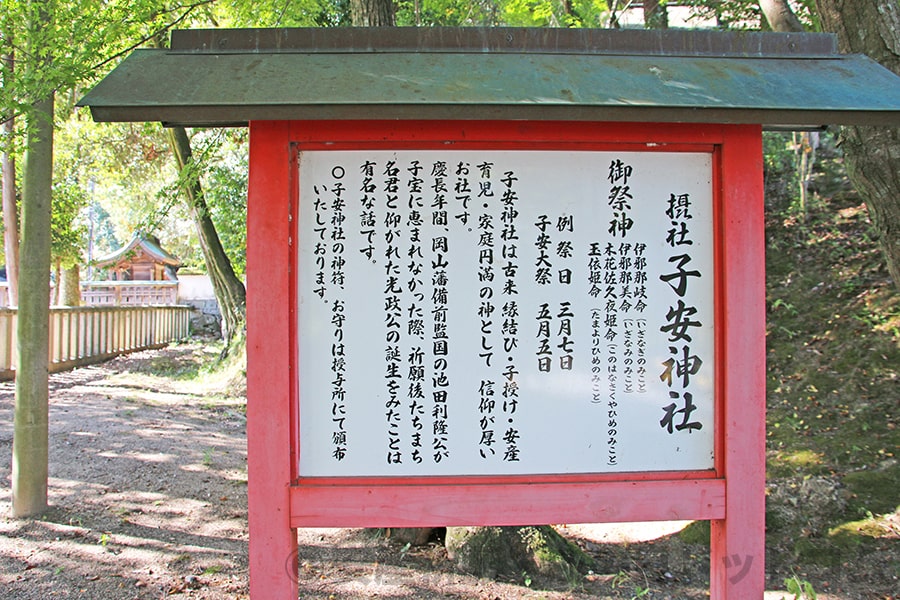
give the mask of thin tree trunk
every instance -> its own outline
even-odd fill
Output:
[[[12,472],[12,493],[13,515],[19,517],[38,515],[47,509],[48,445],[49,290],[53,133],[53,94],[34,103],[27,125],[22,204],[22,236],[20,284],[21,297],[18,312],[17,342],[18,360],[15,384],[15,403]]]
[[[809,187],[812,179],[819,142],[819,133],[815,131],[803,131],[801,132],[793,132],[793,144],[795,149],[796,165],[796,171],[798,179],[799,205],[801,216],[805,221],[808,214],[808,207]]]
[[[759,5],[771,29],[777,32],[803,32],[804,28],[802,23],[791,8],[787,0],[759,0]]]
[[[794,132],[795,165],[799,186],[799,205],[801,217],[805,220],[807,216],[808,202],[808,190],[815,159],[815,149],[818,139],[808,132]],[[759,0],[759,5],[771,30],[778,32],[804,32],[804,26],[795,14],[786,0]]]
[[[620,7],[618,0],[610,0],[609,4],[609,15],[606,27],[612,29],[617,29],[621,28],[621,24],[619,20],[620,16],[618,12]]]
[[[18,304],[18,265],[19,259],[18,220],[16,196],[15,161],[13,154],[5,151],[0,158],[0,170],[2,170],[2,203],[4,230],[4,240],[5,260],[8,297],[8,304],[14,306]],[[7,135],[7,139],[11,140],[14,133],[14,122],[11,118],[3,127]]]
[[[866,201],[873,224],[878,234],[878,241],[886,259],[887,267],[896,287],[900,292],[900,127],[842,127],[841,140],[850,179]],[[900,76],[900,4],[895,0],[817,0],[816,4],[824,29],[836,33],[841,51],[851,53],[864,53]]]
[[[9,304],[14,306],[18,304],[19,238],[19,232],[16,193],[15,160],[13,154],[7,150],[0,157],[0,176],[2,176],[2,205],[4,229],[4,247],[5,251],[8,298]],[[10,118],[2,125],[7,142],[11,144],[14,137],[15,127],[14,119]],[[2,61],[7,64],[8,72],[12,71],[14,60],[13,55],[3,56]]]
[[[198,172],[191,170],[185,171],[185,167],[191,166],[193,161],[189,138],[183,126],[166,129],[180,171],[188,178],[183,188],[187,195],[191,217],[196,227],[207,271],[211,279],[222,317],[223,331],[227,352],[234,337],[244,327],[246,308],[246,291],[244,285],[236,276],[230,261],[225,252],[209,214]]]
[[[660,0],[644,0],[642,4],[643,10],[644,24],[645,28],[652,29],[668,29],[668,15],[665,3],[660,3]]]
[[[61,269],[58,286],[58,301],[60,305],[67,306],[81,306],[80,281],[80,269],[78,263],[73,266]]]

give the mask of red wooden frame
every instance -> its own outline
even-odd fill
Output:
[[[258,598],[297,598],[296,526],[378,527],[383,526],[503,525],[561,522],[602,522],[694,519],[712,521],[711,598],[762,598],[764,577],[764,355],[764,267],[761,127],[755,126],[605,123],[407,121],[389,122],[252,122],[248,214],[248,447],[251,596]],[[296,148],[315,149],[379,148],[408,149],[448,148],[448,142],[461,149],[592,149],[713,152],[716,286],[716,459],[713,471],[591,475],[385,478],[297,478],[298,431],[296,273],[294,238],[298,211]]]

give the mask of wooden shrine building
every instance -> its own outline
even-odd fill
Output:
[[[176,304],[178,288],[177,270],[182,266],[182,262],[175,256],[163,249],[157,237],[137,232],[126,246],[114,252],[96,259],[93,265],[95,269],[107,270],[107,280],[82,282],[82,302],[89,305]]]

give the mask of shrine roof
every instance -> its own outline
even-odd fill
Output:
[[[157,240],[145,235],[139,233],[134,235],[128,244],[120,249],[104,256],[96,258],[93,265],[100,268],[115,264],[122,260],[127,260],[137,249],[141,249],[145,253],[151,257],[155,262],[176,268],[182,266],[182,262],[176,257],[163,249]]]
[[[698,30],[624,30],[473,28],[308,28],[296,29],[185,30],[172,32],[171,49],[137,49],[81,100],[97,121],[155,121],[184,126],[242,126],[253,120],[328,119],[563,120],[725,123],[758,123],[770,127],[810,128],[834,124],[900,124],[900,77],[865,56],[838,54],[834,37],[828,34],[792,34]]]

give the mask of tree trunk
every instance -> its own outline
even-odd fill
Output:
[[[393,3],[389,0],[350,0],[351,20],[354,27],[373,27],[394,26],[395,24]]]
[[[15,405],[12,464],[12,493],[13,515],[19,517],[38,515],[47,509],[48,447],[49,290],[53,132],[53,94],[33,104],[27,124],[22,206],[22,236],[20,284],[21,297],[18,310],[17,342],[18,360],[15,384]]]
[[[58,297],[59,304],[66,306],[81,306],[80,279],[80,272],[79,265],[75,265],[62,269],[58,285],[59,290]]]
[[[529,585],[531,579],[539,580],[543,577],[577,582],[594,566],[592,560],[576,546],[564,538],[550,526],[530,526],[526,527],[462,527],[448,528],[446,542],[449,558],[454,561],[460,570],[482,577],[519,581]]]
[[[804,31],[804,26],[788,4],[788,0],[759,0],[759,5],[771,29],[777,32],[800,32]]]
[[[191,217],[196,227],[207,271],[211,279],[222,317],[223,337],[226,343],[225,353],[227,353],[234,338],[244,328],[246,308],[246,291],[244,285],[236,276],[230,261],[225,252],[209,214],[198,172],[194,167],[189,137],[183,127],[174,127],[166,130],[181,175],[185,180],[182,186],[187,196]]]
[[[18,303],[19,235],[18,216],[16,198],[15,158],[11,152],[7,151],[0,156],[0,177],[2,177],[2,205],[4,229],[4,247],[5,251],[8,298],[9,304],[15,307]],[[11,118],[2,125],[7,142],[11,144],[14,137],[15,121]],[[13,69],[13,55],[3,56],[2,61],[7,64],[8,72]]]
[[[885,255],[888,270],[896,287],[900,292],[900,127],[842,127],[841,140],[850,179],[866,201],[869,212],[878,235],[878,242]],[[836,33],[841,51],[851,53],[864,53],[900,76],[900,4],[895,0],[815,0],[824,30]]]

